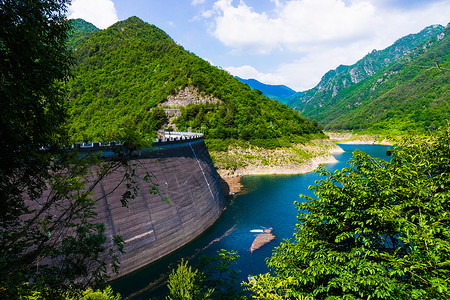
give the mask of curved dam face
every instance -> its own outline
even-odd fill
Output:
[[[112,273],[112,279],[122,276],[153,262],[188,243],[205,231],[218,219],[224,209],[225,201],[219,178],[203,140],[184,141],[159,147],[148,156],[131,161],[139,178],[143,178],[148,172],[152,177],[152,181],[158,184],[159,194],[150,193],[149,182],[139,179],[137,183],[139,187],[138,196],[128,202],[128,207],[123,207],[120,200],[125,187],[121,185],[111,194],[111,190],[117,187],[123,175],[118,172],[112,174],[103,179],[94,192],[94,198],[102,198],[97,207],[98,221],[106,225],[105,233],[110,244],[114,235],[120,235],[126,243],[124,249],[126,253],[120,256],[120,271],[118,275]],[[169,200],[164,202],[163,197]]]

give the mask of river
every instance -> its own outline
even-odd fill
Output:
[[[281,242],[292,237],[297,219],[297,211],[294,205],[294,201],[300,201],[300,194],[314,196],[312,191],[307,188],[321,178],[318,174],[313,172],[299,175],[270,175],[246,176],[242,178],[243,189],[240,194],[228,197],[226,209],[216,223],[207,231],[189,244],[160,260],[131,274],[112,282],[112,288],[123,296],[135,300],[161,297],[166,292],[165,281],[172,268],[176,267],[178,261],[182,258],[187,258],[193,265],[200,255],[214,256],[219,249],[236,250],[238,254],[236,269],[241,270],[241,280],[245,281],[249,273],[253,275],[268,272],[265,259],[270,256],[274,248]],[[387,159],[386,152],[391,146],[373,145],[340,145],[346,152],[333,154],[339,162],[325,165],[330,172],[348,166],[347,162],[351,157],[354,150],[359,149],[375,157]],[[273,233],[277,238],[273,241],[250,254],[250,247],[257,234],[249,231],[255,229],[269,228],[273,228]]]

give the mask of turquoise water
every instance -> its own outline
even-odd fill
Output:
[[[309,173],[298,175],[281,175],[247,176],[241,180],[244,186],[243,193],[228,197],[226,209],[216,223],[206,232],[191,243],[162,259],[140,270],[113,282],[112,286],[114,290],[131,299],[143,299],[156,298],[165,294],[165,280],[181,258],[188,258],[193,265],[200,255],[214,256],[218,249],[234,250],[238,252],[236,269],[241,270],[241,281],[246,280],[247,275],[264,273],[268,271],[265,261],[271,254],[274,248],[285,239],[291,238],[295,228],[297,212],[293,201],[300,201],[300,194],[315,196],[308,188],[321,178],[317,173]],[[339,163],[324,165],[330,172],[348,166],[347,162],[351,157],[354,150],[359,149],[375,157],[387,159],[386,151],[392,147],[377,145],[340,145],[345,151],[344,153],[334,154]],[[249,249],[257,233],[250,233],[251,229],[273,228],[273,234],[277,237],[274,241],[251,253]]]

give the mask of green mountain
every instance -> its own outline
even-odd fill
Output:
[[[291,98],[296,92],[290,88],[284,85],[270,85],[262,83],[260,81],[253,79],[243,79],[236,76],[240,81],[248,85],[253,89],[256,89],[262,92],[266,96],[283,104],[287,104]]]
[[[334,99],[339,92],[363,80],[372,76],[379,71],[405,56],[413,49],[427,41],[432,37],[442,31],[443,27],[439,25],[427,27],[418,34],[411,34],[398,40],[392,45],[381,51],[374,50],[356,63],[350,66],[342,65],[335,70],[331,70],[324,75],[318,85],[312,89],[293,96],[288,105],[293,108],[301,111],[306,116],[318,116],[322,110],[322,107],[335,102]]]
[[[315,97],[305,102],[302,108],[308,116],[315,118],[329,130],[352,129],[362,129],[375,132],[396,134],[412,130],[425,132],[436,128],[444,124],[450,117],[450,54],[450,27],[435,26],[426,28],[426,32],[433,32],[432,37],[399,59],[364,80],[342,89],[330,97]],[[441,30],[435,33],[435,29]]]
[[[91,33],[88,38],[81,41],[73,51],[77,62],[73,70],[75,77],[69,84],[69,94],[71,119],[69,127],[73,140],[106,140],[124,129],[133,128],[148,136],[153,135],[156,129],[163,128],[204,130],[208,139],[240,139],[244,140],[271,139],[293,140],[302,135],[320,133],[319,125],[315,122],[310,122],[288,107],[266,97],[235,78],[225,71],[212,66],[207,62],[177,45],[165,32],[154,26],[146,23],[136,17],[115,24],[107,29]]]
[[[83,41],[89,38],[90,35],[95,32],[99,31],[99,29],[94,25],[82,19],[73,19],[69,21],[72,27],[72,30],[69,37],[68,45],[70,49],[74,49],[75,48]]]

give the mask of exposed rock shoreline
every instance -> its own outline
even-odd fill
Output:
[[[386,139],[382,140],[383,141],[378,141],[362,140],[354,139],[356,140],[341,141],[338,143],[342,144],[346,144],[365,145],[392,145],[392,143]]]
[[[222,189],[225,195],[232,195],[236,194],[240,192],[243,186],[240,181],[243,176],[233,176],[222,177],[221,175],[220,181],[221,179],[221,183]]]
[[[356,135],[352,133],[348,132],[325,132],[325,134],[329,136],[330,140],[342,144],[348,144],[383,145],[392,145],[392,142],[387,139],[383,136],[377,135]]]
[[[291,149],[278,149],[269,151],[261,149],[256,150],[257,154],[264,156],[264,160],[272,155],[280,155],[285,157],[291,155],[300,149],[304,152],[309,154],[310,157],[301,161],[294,157],[281,162],[278,159],[277,164],[257,164],[258,160],[250,161],[246,161],[245,165],[239,167],[226,169],[218,167],[217,170],[222,179],[222,186],[225,194],[232,195],[241,191],[242,186],[240,182],[241,178],[246,175],[256,175],[297,174],[304,174],[314,171],[321,164],[336,163],[337,161],[332,154],[345,151],[337,145],[328,140],[321,140],[315,141],[310,145],[297,145]]]

